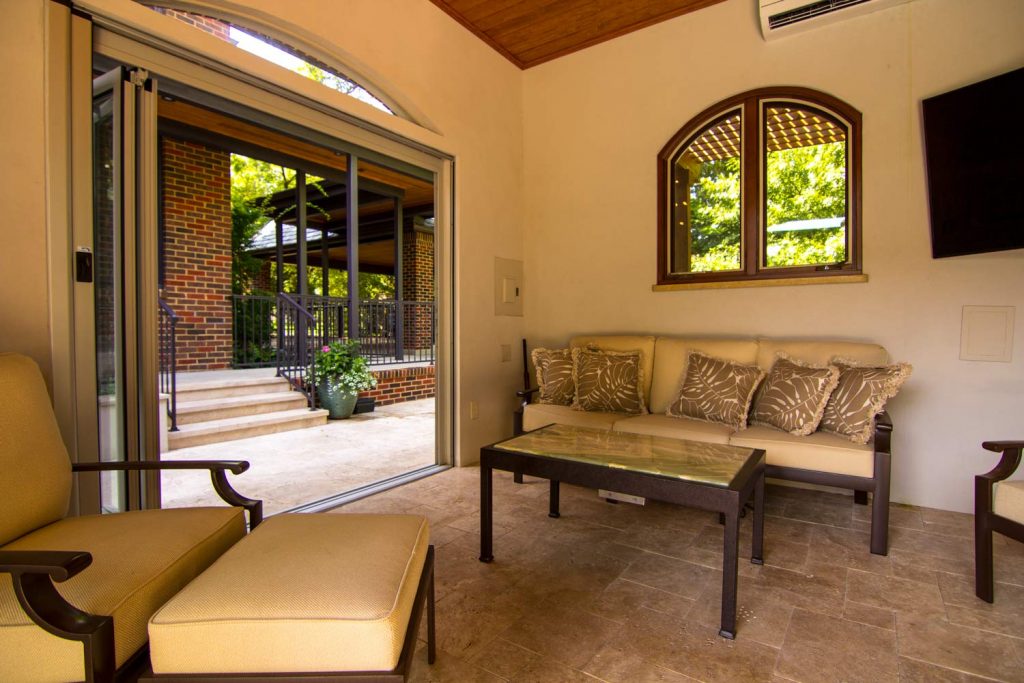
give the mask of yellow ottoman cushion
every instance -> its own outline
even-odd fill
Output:
[[[380,671],[393,669],[398,663],[429,545],[429,523],[421,516],[402,515],[314,514],[282,514],[265,521],[157,612],[149,623],[151,660],[154,673],[222,673]]]

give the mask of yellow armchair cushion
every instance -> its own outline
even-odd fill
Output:
[[[154,611],[246,534],[242,509],[216,507],[155,510],[67,518],[53,523],[3,546],[2,550],[62,550],[91,552],[94,562],[74,578],[55,585],[63,597],[78,608],[93,614],[113,616],[116,666],[120,666],[147,641],[147,622]],[[84,680],[82,645],[47,633],[28,618],[17,601],[9,574],[0,574],[0,681]]]
[[[993,510],[996,515],[1024,524],[1024,479],[1015,481],[1003,481],[995,483],[993,489]]]

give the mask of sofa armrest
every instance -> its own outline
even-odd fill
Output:
[[[159,461],[125,462],[95,462],[73,463],[72,472],[135,471],[201,469],[209,470],[214,489],[223,500],[233,506],[244,507],[249,513],[249,528],[254,529],[262,520],[262,501],[243,496],[232,487],[227,478],[228,471],[234,474],[241,474],[249,469],[249,462],[239,460],[210,460],[188,461],[165,460]]]
[[[876,453],[891,453],[891,435],[893,428],[893,423],[891,417],[884,409],[875,419],[874,441],[874,449]]]
[[[27,551],[7,550],[0,552],[0,572],[11,574],[13,586],[20,605],[33,622],[48,632],[61,638],[83,642],[86,656],[86,670],[89,680],[112,679],[114,668],[113,618],[109,616],[95,615],[82,611],[67,601],[56,589],[54,582],[62,582],[76,575],[91,564],[93,557],[86,551]]]
[[[1021,463],[1024,441],[993,441],[989,442],[983,442],[982,447],[990,451],[1001,452],[1001,459],[992,470],[976,477],[988,481],[990,485],[1008,478],[1015,472]]]

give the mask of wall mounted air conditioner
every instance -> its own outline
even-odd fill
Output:
[[[805,30],[909,2],[909,0],[758,0],[762,34],[765,40],[770,40]]]

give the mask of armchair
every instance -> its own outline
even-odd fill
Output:
[[[0,630],[0,681],[59,680],[109,681],[144,655],[150,615],[245,534],[245,509],[249,512],[249,527],[255,527],[262,519],[262,502],[246,498],[231,488],[226,473],[240,474],[249,468],[245,461],[144,462],[130,463],[71,463],[59,433],[42,377],[32,359],[4,352],[0,356]],[[233,507],[184,508],[66,517],[74,473],[156,469],[209,469],[215,490]]]
[[[1024,480],[1006,481],[1017,469],[1021,462],[1024,441],[984,442],[981,447],[1002,454],[999,463],[990,472],[975,476],[975,527],[976,593],[978,597],[990,603],[994,600],[993,556],[993,540],[992,533],[996,531],[1018,541],[1024,542]]]

